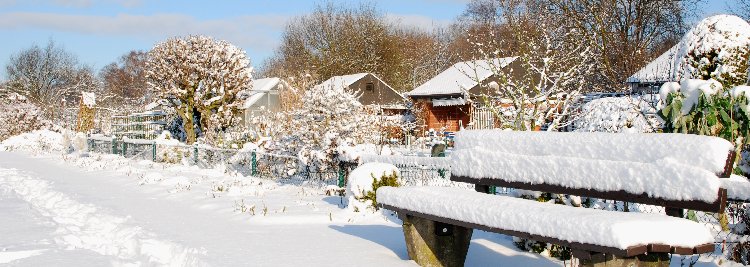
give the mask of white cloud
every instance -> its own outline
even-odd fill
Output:
[[[278,36],[283,30],[288,17],[276,15],[255,15],[213,20],[200,20],[191,16],[174,14],[137,15],[121,14],[114,16],[71,15],[67,14],[14,12],[0,14],[0,29],[12,30],[37,29],[95,35],[140,38],[147,40],[161,40],[174,36],[182,36],[190,34],[203,34],[229,41],[238,46],[261,50],[271,50],[278,44]]]

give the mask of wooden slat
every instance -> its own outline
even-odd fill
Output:
[[[696,254],[700,254],[712,252],[715,250],[715,245],[713,244],[707,244],[703,245],[695,247],[693,253]]]
[[[675,254],[686,255],[693,254],[695,250],[695,248],[685,247],[672,247],[671,252],[671,253]],[[685,233],[688,234],[690,233]]]
[[[507,181],[499,179],[485,178],[475,178],[463,176],[451,176],[451,181],[470,183],[481,185],[488,185],[538,191],[561,194],[567,194],[605,199],[631,202],[654,205],[688,209],[711,212],[722,212],[726,204],[726,189],[720,189],[717,193],[717,200],[711,203],[696,200],[682,201],[650,197],[646,194],[635,194],[627,192],[623,190],[617,191],[599,191],[588,189],[574,188],[570,188],[558,185],[546,184],[532,184],[528,183]]]
[[[649,245],[648,246],[648,252],[666,253],[671,252],[671,246],[663,244],[651,244]]]

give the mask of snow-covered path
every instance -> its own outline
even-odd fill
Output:
[[[38,239],[40,243],[54,243],[57,249],[73,249],[85,257],[92,251],[114,264],[133,263],[160,265],[164,263],[193,266],[205,263],[216,266],[253,264],[251,265],[323,265],[352,263],[351,256],[365,264],[369,258],[374,263],[393,265],[411,265],[390,249],[346,232],[368,232],[365,225],[360,229],[326,224],[252,223],[241,221],[231,213],[223,212],[216,201],[197,201],[188,194],[176,197],[165,190],[140,186],[130,177],[102,171],[89,172],[78,170],[49,158],[32,158],[22,154],[2,152],[0,156],[0,185],[3,189],[3,203],[24,200],[36,215],[28,220],[42,221],[48,233]],[[371,226],[400,235],[400,230],[395,225],[385,226]],[[28,262],[20,261],[21,265],[33,264],[36,257],[27,257]],[[0,246],[6,248],[11,247],[3,242]],[[395,239],[386,242],[399,242]]]

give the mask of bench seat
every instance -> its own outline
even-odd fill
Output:
[[[650,252],[666,252],[678,254],[698,254],[714,251],[714,239],[710,231],[702,225],[693,221],[656,214],[618,212],[551,204],[504,196],[491,195],[458,188],[440,187],[382,187],[377,190],[377,199],[380,207],[397,212],[402,216],[411,215],[453,225],[499,233],[567,246],[574,250],[595,251],[625,257],[629,257]]]

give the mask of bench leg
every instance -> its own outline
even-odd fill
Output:
[[[446,224],[408,215],[406,215],[401,218],[403,222],[403,229],[408,253],[410,258],[421,266],[442,266],[446,267],[455,266],[464,266],[465,261],[472,235],[474,229]]]
[[[653,267],[666,267],[670,266],[670,257],[668,253],[651,253],[627,258],[601,254],[590,254],[589,259],[579,259],[580,261],[579,267]]]

